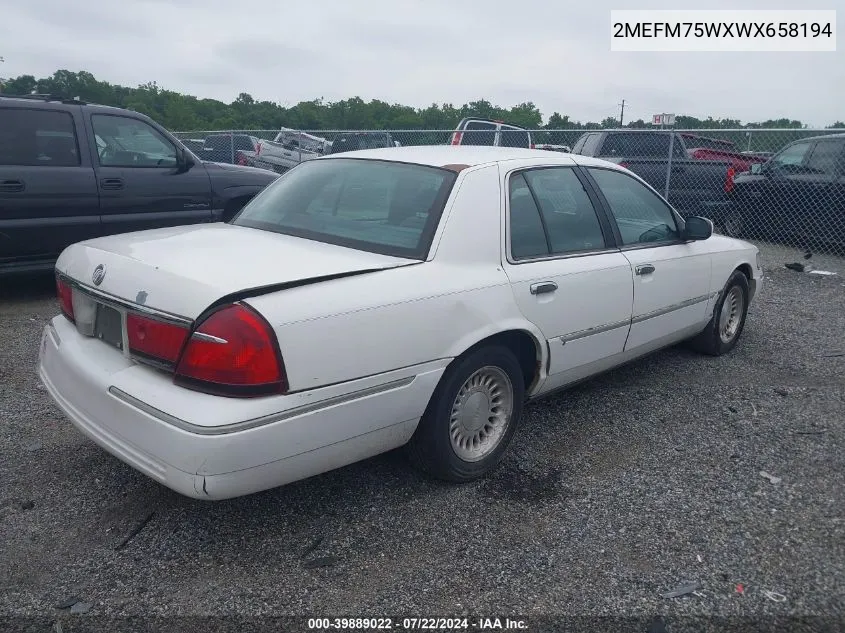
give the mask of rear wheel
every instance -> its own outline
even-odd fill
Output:
[[[692,347],[698,351],[710,355],[717,356],[727,353],[735,347],[744,327],[747,314],[749,298],[749,286],[747,277],[740,271],[734,271],[721,294],[712,318],[709,324],[701,333],[691,340]]]
[[[741,211],[737,209],[729,211],[722,223],[722,227],[725,235],[734,238],[742,238],[744,235],[743,219]]]
[[[521,415],[525,393],[524,378],[517,358],[508,348],[498,345],[490,345],[476,350],[457,360],[449,367],[438,385],[414,435],[408,445],[408,451],[412,461],[423,470],[444,480],[459,482],[471,481],[485,475],[499,463],[511,441]]]

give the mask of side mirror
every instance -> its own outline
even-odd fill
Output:
[[[697,216],[686,217],[683,233],[683,239],[691,241],[697,241],[709,239],[713,232],[713,223],[709,219]]]
[[[177,147],[176,154],[176,160],[177,168],[180,173],[187,171],[195,165],[195,161],[189,152],[183,147]]]
[[[401,145],[399,141],[394,141],[394,146],[396,147],[400,147]]]

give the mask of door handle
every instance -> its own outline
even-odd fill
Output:
[[[5,180],[0,182],[0,192],[9,193],[13,193],[20,192],[24,191],[25,187],[24,182],[19,180]]]
[[[125,181],[121,178],[105,178],[100,181],[102,189],[107,190],[122,190],[125,186]]]
[[[655,267],[651,264],[636,265],[635,271],[637,275],[647,275],[655,272]]]
[[[543,282],[535,283],[530,285],[530,290],[531,294],[535,295],[555,292],[559,286],[555,282],[547,281]]]

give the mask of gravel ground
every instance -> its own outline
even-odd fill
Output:
[[[0,614],[81,622],[92,616],[341,614],[374,615],[516,614],[764,617],[777,615],[843,617],[845,602],[845,495],[843,489],[845,410],[845,259],[814,257],[817,266],[840,273],[826,278],[787,270],[782,263],[796,260],[796,251],[771,247],[763,251],[767,267],[764,291],[753,307],[740,345],[726,358],[705,358],[680,348],[667,350],[528,407],[505,463],[488,479],[459,487],[420,477],[396,452],[282,488],[230,501],[211,503],[181,498],[115,459],[79,434],[49,401],[34,373],[41,328],[56,311],[51,278],[5,281],[0,292],[0,455]],[[87,615],[71,615],[55,606],[73,595],[92,606]],[[690,582],[701,583],[697,593],[676,598],[662,595]]]

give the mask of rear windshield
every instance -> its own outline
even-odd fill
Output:
[[[212,149],[231,149],[233,146],[235,150],[254,150],[254,144],[253,138],[247,135],[212,135],[205,138],[205,146]]]
[[[600,152],[599,156],[646,157],[667,157],[670,145],[670,138],[668,134],[636,133],[609,133],[605,139]]]
[[[528,131],[503,126],[501,130],[500,145],[504,147],[521,148],[530,148],[530,139]]]
[[[477,146],[491,146],[495,145],[495,137],[497,125],[492,123],[477,121],[470,121],[465,124],[460,144],[464,145]]]
[[[385,161],[348,158],[331,158],[304,162],[288,172],[254,198],[231,223],[237,225],[261,229],[367,251],[415,259],[425,259],[444,206],[457,176],[455,172],[433,167]]]
[[[348,136],[343,136],[334,141],[331,153],[336,153],[369,149],[375,149],[384,148],[392,146],[389,136],[383,133],[376,133],[374,134],[364,134]]]
[[[729,151],[733,150],[735,146],[733,142],[723,140],[697,136],[693,135],[682,135],[688,148],[705,148],[725,151]]]

